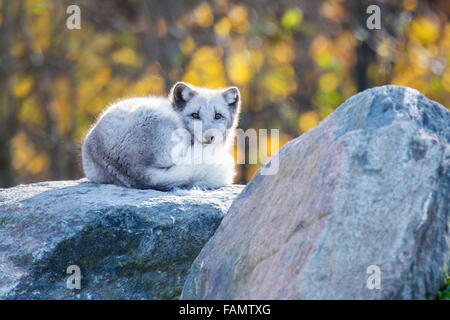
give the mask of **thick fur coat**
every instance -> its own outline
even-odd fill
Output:
[[[240,95],[238,89],[234,87],[223,89],[206,89],[179,82],[172,88],[168,98],[162,97],[140,97],[125,99],[113,104],[106,109],[86,135],[82,148],[82,161],[85,174],[88,179],[98,183],[110,183],[131,188],[152,188],[162,190],[169,190],[175,188],[217,188],[231,183],[235,174],[234,160],[229,151],[232,144],[240,110]]]

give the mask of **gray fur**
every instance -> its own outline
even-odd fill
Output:
[[[160,97],[141,97],[122,100],[108,107],[89,131],[83,143],[82,152],[83,169],[87,178],[98,183],[110,183],[131,188],[151,188],[163,190],[197,187],[204,188],[217,188],[231,183],[235,174],[233,158],[229,152],[232,143],[240,109],[240,98],[238,89],[234,87],[223,89],[206,89],[179,82],[172,89],[168,98]],[[194,140],[200,145],[202,157],[214,158],[213,162],[204,161],[188,163],[178,163],[173,159],[172,151],[181,144],[183,149],[190,150],[194,148]],[[174,132],[181,129],[187,130],[190,139],[182,142],[174,140]],[[201,123],[203,131],[197,133],[193,126]],[[199,119],[193,119],[192,113],[198,113]],[[216,120],[217,114],[221,114],[220,118]]]

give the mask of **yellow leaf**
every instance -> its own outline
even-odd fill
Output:
[[[209,3],[205,2],[201,3],[197,8],[196,7],[193,13],[195,22],[198,26],[205,28],[211,26],[214,20],[213,15],[212,9]]]
[[[41,172],[48,168],[49,164],[50,161],[48,156],[44,152],[40,152],[40,153],[35,155],[30,161],[27,166],[27,171],[29,171],[32,175],[36,175]]]
[[[316,111],[307,111],[300,115],[298,123],[300,131],[305,132],[313,128],[317,125],[320,120],[320,118]]]
[[[273,101],[280,101],[286,98],[288,94],[294,91],[297,87],[295,77],[295,73],[291,65],[282,65],[281,66],[277,66],[270,69],[264,74],[263,79],[263,85],[269,94],[270,99]]]
[[[187,37],[187,38],[182,41],[179,45],[179,47],[181,51],[184,55],[189,55],[192,53],[196,46],[194,39],[190,36]]]
[[[86,109],[89,113],[93,114],[97,114],[99,110],[98,111],[99,106],[96,106],[92,101],[97,94],[98,92],[98,87],[92,85],[91,81],[87,78],[86,80],[80,83],[77,87],[77,99],[78,103],[81,107]]]
[[[13,165],[16,170],[20,173],[25,174],[30,174],[35,175],[43,171],[48,168],[49,164],[49,159],[47,155],[43,152],[37,152],[34,146],[23,131],[19,131],[12,140],[12,149]]]
[[[224,87],[227,82],[225,76],[225,71],[222,60],[222,49],[219,47],[202,46],[193,54],[191,59],[186,68],[186,71],[183,78],[184,81],[200,86],[206,86],[211,88]]]
[[[274,58],[279,62],[282,63],[288,63],[292,62],[295,58],[295,55],[293,47],[293,43],[290,41],[281,41],[283,42],[278,42],[274,48],[273,53]]]
[[[404,9],[408,11],[410,11],[414,10],[417,6],[417,0],[403,0],[402,4]]]
[[[164,80],[160,75],[156,74],[147,74],[140,80],[136,82],[130,92],[131,95],[141,96],[144,95],[160,95],[164,94],[165,90],[165,84]]]
[[[390,38],[386,38],[381,41],[377,48],[377,53],[380,57],[384,58],[388,58],[393,55],[394,44],[392,40]]]
[[[242,51],[231,55],[227,61],[227,69],[230,80],[234,83],[238,85],[243,85],[247,84],[252,77],[252,71],[250,67],[250,60],[249,62],[250,54],[246,51]]]
[[[17,98],[22,98],[28,95],[33,86],[34,82],[34,78],[30,75],[26,75],[24,76],[20,76],[16,81],[14,85],[13,92],[14,96],[19,97]]]
[[[108,82],[111,78],[111,69],[107,66],[103,66],[98,70],[94,76],[93,81],[93,85],[95,85],[97,87],[102,87],[106,84],[108,83]]]
[[[336,22],[338,22],[342,20],[345,16],[345,9],[339,0],[329,0],[322,2],[322,4],[320,10],[321,15],[327,18]]]
[[[44,9],[39,15],[34,15],[31,20],[31,28],[33,35],[33,44],[41,51],[45,51],[50,47],[51,43],[52,32],[55,25],[52,17],[53,11],[51,8]]]
[[[231,24],[230,19],[226,17],[224,17],[215,24],[214,29],[215,33],[223,37],[227,36],[230,32],[232,27]]]
[[[245,33],[248,29],[249,24],[248,23],[248,9],[243,5],[235,5],[228,14],[231,24],[234,30],[239,33]]]
[[[337,87],[339,83],[339,80],[336,74],[334,73],[327,73],[319,77],[319,86],[322,90],[327,91],[334,91]]]
[[[133,50],[127,47],[123,47],[115,51],[112,55],[112,59],[116,62],[126,65],[134,67],[140,66],[141,62],[139,58]]]
[[[420,16],[412,21],[409,27],[408,32],[410,38],[424,45],[430,44],[435,42],[439,37],[439,25],[434,21],[423,16]]]
[[[313,60],[319,65],[330,58],[330,53],[332,46],[331,40],[323,35],[318,35],[313,41],[310,47],[309,52],[310,55]]]
[[[18,117],[20,122],[23,123],[29,123],[35,125],[37,125],[41,123],[43,119],[43,116],[42,111],[36,100],[37,99],[33,96],[29,96],[31,97],[26,98],[23,103],[19,111]]]

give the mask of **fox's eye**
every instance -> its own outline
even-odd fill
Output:
[[[192,113],[191,116],[195,119],[199,119],[200,118],[199,113]]]
[[[215,119],[219,119],[223,118],[222,114],[218,113],[215,114]]]

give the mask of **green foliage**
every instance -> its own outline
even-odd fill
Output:
[[[293,8],[295,9],[290,9],[285,12],[281,20],[282,25],[288,30],[298,29],[303,19],[303,14],[302,10],[298,8]]]
[[[438,299],[441,300],[450,300],[450,278],[448,278],[447,284],[445,288],[443,290],[439,291],[438,295]]]

